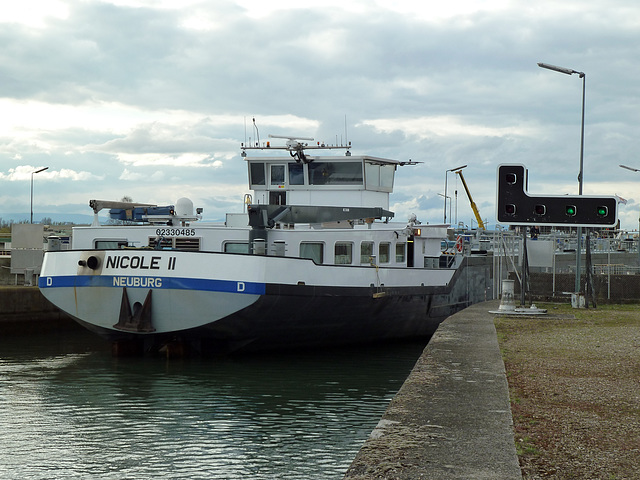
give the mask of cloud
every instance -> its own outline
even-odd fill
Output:
[[[15,23],[38,29],[43,28],[50,19],[64,19],[68,17],[69,11],[68,5],[65,2],[57,0],[23,0],[19,2],[8,2],[0,7],[0,23]]]
[[[60,181],[65,180],[75,181],[96,180],[102,180],[101,176],[93,174],[87,171],[76,171],[68,169],[62,169],[57,171],[51,170],[47,170],[36,174],[39,181],[46,180]],[[8,169],[7,173],[0,172],[0,180],[5,180],[13,182],[20,181],[31,180],[33,174],[43,166],[36,167],[29,165],[21,165],[17,167]]]
[[[88,197],[121,198],[125,193],[143,202],[188,194],[207,212],[218,211],[223,199],[233,206],[246,190],[246,165],[239,154],[240,143],[265,142],[269,134],[309,136],[330,143],[353,141],[353,152],[404,160],[414,159],[425,163],[399,172],[391,202],[399,212],[415,208],[426,221],[441,220],[445,170],[466,163],[465,176],[483,216],[494,216],[496,166],[502,163],[521,163],[529,167],[532,192],[576,193],[579,154],[582,86],[580,78],[537,68],[540,61],[586,71],[586,96],[584,162],[585,193],[616,193],[626,198],[636,197],[637,177],[616,167],[620,163],[635,165],[640,91],[636,80],[640,73],[640,6],[621,0],[543,1],[525,4],[511,0],[467,0],[445,3],[376,0],[294,2],[290,0],[217,2],[164,0],[25,1],[0,7],[0,84],[0,186],[4,209],[25,209],[29,199],[24,184],[38,164],[51,168],[37,175],[38,197],[66,208],[85,205]],[[637,216],[628,205],[621,209],[622,224],[636,229]],[[472,213],[462,193],[458,200],[459,214],[468,224]]]
[[[222,166],[222,162],[218,160],[212,161],[208,155],[204,154],[199,154],[187,153],[176,156],[168,156],[165,154],[118,154],[118,160],[124,164],[138,167],[143,166],[148,166],[159,167],[163,166],[180,167],[194,167],[201,168],[206,167],[219,168]]]
[[[136,172],[124,169],[122,173],[119,178],[121,180],[139,182],[157,182],[164,181],[166,177],[165,173],[162,171],[157,171],[153,173],[149,176],[141,172]]]
[[[533,137],[540,131],[524,125],[500,126],[489,126],[485,124],[468,122],[463,118],[452,116],[436,116],[434,117],[402,118],[392,118],[369,120],[364,120],[361,124],[372,126],[376,131],[384,133],[401,132],[407,137],[415,137],[418,141],[436,137],[444,137],[451,138],[471,136],[490,137],[499,137],[520,136]]]

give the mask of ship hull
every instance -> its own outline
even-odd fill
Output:
[[[486,257],[465,257],[457,268],[438,270],[319,265],[305,259],[201,252],[153,251],[137,251],[135,255],[120,251],[69,251],[47,253],[39,283],[45,297],[87,328],[114,342],[141,342],[146,350],[157,350],[168,344],[181,343],[200,353],[228,353],[232,351],[295,348],[369,342],[431,335],[443,319],[468,305],[484,300],[492,285],[490,260]],[[195,277],[193,271],[205,272]]]

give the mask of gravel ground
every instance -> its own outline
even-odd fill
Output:
[[[640,305],[610,305],[587,309],[571,309],[571,305],[537,305],[548,310],[550,315],[542,317],[497,317],[495,321],[508,379],[517,451],[524,479],[640,479]]]

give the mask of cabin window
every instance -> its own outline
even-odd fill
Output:
[[[379,246],[379,262],[382,263],[389,263],[390,261],[390,243],[384,242],[386,243],[380,243]]]
[[[126,240],[95,240],[95,249],[99,250],[114,249],[119,249],[127,246],[128,244]]]
[[[352,263],[352,243],[348,242],[336,242],[334,251],[335,259],[335,264],[340,264],[344,265]]]
[[[270,165],[270,185],[285,185],[285,165]]]
[[[372,258],[374,254],[374,246],[373,242],[361,242],[360,263],[363,264],[371,264],[373,259]]]
[[[289,181],[289,185],[304,185],[304,168],[302,163],[289,163],[288,165]]]
[[[424,268],[429,269],[436,269],[440,268],[439,265],[443,263],[436,257],[424,257],[423,262],[423,264]]]
[[[225,242],[223,248],[225,253],[242,253],[249,254],[249,246],[248,242]]]
[[[405,261],[405,243],[396,243],[395,250],[395,259],[396,263],[404,263]]]
[[[323,264],[323,251],[324,247],[323,243],[315,242],[301,242],[300,247],[300,258],[304,258],[313,260],[317,264]]]
[[[362,185],[363,181],[362,162],[319,162],[315,161],[308,164],[309,176],[309,185]]]

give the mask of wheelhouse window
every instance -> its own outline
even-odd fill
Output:
[[[352,242],[336,242],[334,249],[335,260],[335,264],[347,265],[352,263]]]
[[[380,187],[386,190],[386,189],[393,190],[394,175],[396,166],[392,165],[382,165],[380,168]]]
[[[374,246],[373,242],[362,242],[360,248],[360,264],[368,264],[372,263],[372,257],[374,254],[373,250]]]
[[[384,242],[386,243],[380,243],[379,246],[379,262],[382,263],[389,263],[390,259],[390,243]]]
[[[302,163],[289,163],[288,166],[289,185],[304,185],[304,167]]]
[[[396,263],[404,263],[405,261],[405,243],[397,243],[395,247],[395,259]]]
[[[265,164],[263,163],[249,163],[250,171],[250,185],[266,185]]]
[[[308,164],[309,180],[309,185],[362,185],[363,181],[362,162],[314,162]]]
[[[393,188],[393,184],[395,168],[396,165],[365,162],[366,184],[367,190],[381,191],[386,192],[391,192]]]
[[[323,256],[324,244],[319,242],[300,242],[300,258],[304,258],[313,260],[317,264],[323,264]]]
[[[285,185],[285,165],[270,165],[270,185]]]

